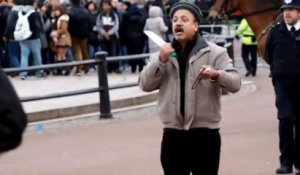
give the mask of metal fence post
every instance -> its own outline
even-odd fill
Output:
[[[107,52],[97,52],[96,55],[96,59],[98,59],[99,60],[98,65],[98,78],[99,88],[104,88],[104,90],[100,90],[99,92],[100,98],[100,119],[107,119],[112,118],[110,101],[109,92],[108,82],[107,75],[107,59],[106,61]]]
[[[233,40],[234,42],[234,37],[229,37],[225,39],[227,40],[226,41],[232,44],[227,48],[227,50],[228,54],[233,61],[233,65],[235,66],[235,62],[234,55],[235,57],[234,52],[234,44]]]

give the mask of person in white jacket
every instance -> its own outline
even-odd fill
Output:
[[[169,31],[168,30],[168,28],[164,22],[162,16],[163,15],[162,12],[161,8],[157,6],[151,6],[149,10],[149,16],[144,27],[144,31],[149,30],[155,33],[161,37],[162,39],[164,36],[165,32]],[[150,39],[148,39],[149,54],[150,53],[151,53],[159,51],[159,46],[158,46]]]

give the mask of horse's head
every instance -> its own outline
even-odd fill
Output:
[[[239,6],[239,0],[216,0],[215,4],[212,6],[209,12],[209,18],[214,19],[221,19],[225,16],[229,16],[234,12],[238,10]]]

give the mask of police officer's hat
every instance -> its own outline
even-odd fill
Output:
[[[291,8],[298,9],[300,10],[300,0],[284,0],[284,2],[282,6],[281,7],[282,10],[287,8]]]

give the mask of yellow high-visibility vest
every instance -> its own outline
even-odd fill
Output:
[[[246,20],[247,19],[243,19],[240,24],[237,30],[236,31],[236,35],[240,36],[241,38],[241,42],[246,45],[256,45],[257,43],[257,42],[254,38],[255,35],[254,34],[252,30],[248,24]]]

